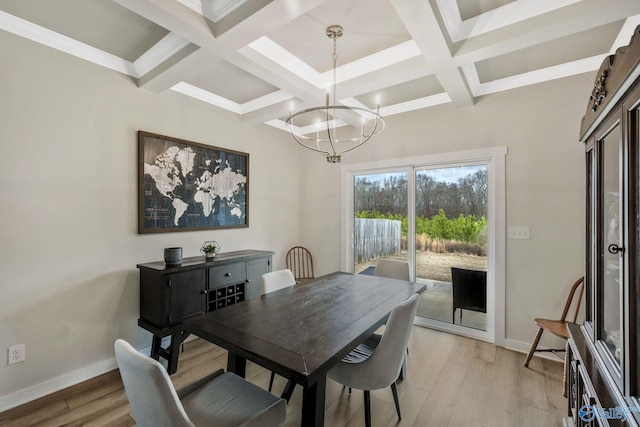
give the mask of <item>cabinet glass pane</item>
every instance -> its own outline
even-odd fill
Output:
[[[640,106],[638,103],[635,108],[630,112],[630,152],[635,153],[635,159],[631,160],[634,164],[633,171],[630,180],[630,184],[629,193],[635,195],[634,200],[634,205],[630,211],[634,213],[635,225],[635,240],[632,245],[630,244],[629,256],[635,253],[635,258],[633,262],[635,273],[635,277],[633,280],[629,277],[630,294],[635,296],[635,301],[629,301],[630,309],[629,333],[631,346],[627,350],[629,357],[630,365],[632,369],[630,373],[631,395],[638,397],[640,396],[640,357],[638,357],[640,346],[640,309],[640,301],[639,274],[638,269],[640,265],[640,167]],[[640,89],[636,89],[637,99],[640,97]],[[636,420],[640,419],[640,415],[636,415]]]
[[[586,191],[586,218],[587,230],[586,234],[587,238],[586,245],[586,270],[585,279],[586,301],[586,323],[590,325],[593,332],[593,321],[595,317],[595,311],[594,313],[595,304],[593,304],[595,269],[594,250],[596,239],[594,222],[595,214],[595,197],[593,181],[594,175],[594,160],[593,162],[594,150],[592,146],[586,153],[586,174],[587,178],[586,183],[587,186]]]
[[[605,345],[614,360],[620,364],[622,352],[621,296],[622,256],[623,252],[618,251],[618,248],[623,246],[622,233],[623,222],[621,216],[620,200],[621,152],[621,136],[620,127],[618,125],[600,141],[602,173],[601,177],[603,202],[601,206],[601,230],[599,254],[601,261],[602,286],[600,293],[602,312],[602,321],[600,325],[599,337]]]

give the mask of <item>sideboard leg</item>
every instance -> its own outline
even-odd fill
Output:
[[[151,357],[156,360],[159,360],[160,354],[161,345],[162,337],[158,336],[154,334],[152,339],[152,343],[150,357]]]
[[[182,342],[182,332],[178,332],[171,335],[171,341],[170,345],[168,349],[168,361],[167,372],[171,375],[177,371],[179,353]]]

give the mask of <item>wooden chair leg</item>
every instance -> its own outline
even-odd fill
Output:
[[[399,401],[398,396],[396,383],[395,382],[391,384],[391,388],[397,413],[398,417],[398,420],[401,420],[401,415]]]
[[[370,397],[370,391],[366,390],[364,392],[364,399],[365,421],[365,426],[367,427],[371,427],[371,418]]]
[[[532,358],[533,355],[536,350],[542,334],[544,330],[543,328],[539,328],[535,337],[532,343],[528,354],[524,363],[524,367],[528,367],[529,363]]]

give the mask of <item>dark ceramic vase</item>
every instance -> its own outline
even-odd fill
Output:
[[[182,264],[182,247],[175,247],[171,248],[164,248],[164,259],[167,266],[176,266]]]

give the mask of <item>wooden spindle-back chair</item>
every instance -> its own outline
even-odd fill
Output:
[[[313,259],[309,250],[301,246],[295,246],[287,252],[285,259],[287,269],[291,270],[297,283],[314,278]]]

